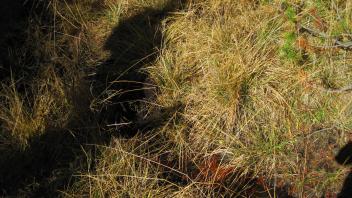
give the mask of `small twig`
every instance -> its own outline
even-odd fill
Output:
[[[297,27],[300,32],[306,32],[316,37],[321,37],[327,39],[331,39],[335,45],[331,46],[323,47],[326,48],[340,48],[346,50],[352,50],[352,41],[343,42],[338,40],[339,39],[333,38],[322,32],[319,32],[310,28],[306,27],[302,25],[298,24]]]
[[[342,42],[338,40],[335,41],[336,46],[344,49],[345,50],[352,50],[352,41]]]
[[[113,127],[120,126],[129,125],[133,123],[131,122],[127,122],[129,123],[120,123],[108,124],[107,127]]]
[[[331,93],[340,93],[352,91],[352,84],[346,86],[345,87],[339,88],[334,88],[336,89],[331,88],[325,89],[324,90]]]
[[[316,37],[319,37],[328,38],[330,37],[326,34],[325,33],[316,31],[310,28],[304,26],[300,24],[298,24],[297,27],[298,31],[301,32],[306,32]]]
[[[313,87],[319,90],[324,91],[330,93],[342,93],[352,91],[352,84],[350,84],[341,88],[325,88],[321,86],[313,85]]]

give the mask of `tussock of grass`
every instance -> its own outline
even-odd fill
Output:
[[[167,181],[159,178],[161,168],[158,166],[158,162],[150,159],[155,158],[156,161],[157,154],[148,153],[147,142],[142,142],[137,139],[131,140],[115,140],[112,146],[107,148],[101,148],[102,156],[97,160],[98,164],[93,172],[89,173],[83,173],[87,175],[81,175],[82,181],[79,183],[75,184],[79,190],[80,188],[78,196],[85,195],[91,197],[100,197],[109,196],[116,197],[133,196],[142,197],[157,196],[166,197],[172,190],[172,185],[168,184]],[[162,185],[165,181],[166,185]],[[81,187],[80,184],[84,184]]]
[[[283,180],[292,185],[299,184],[295,190],[305,194],[320,193],[328,186],[334,189],[332,180],[327,179],[325,184],[317,181],[327,176],[330,169],[322,169],[306,164],[296,164],[303,160],[320,161],[314,151],[301,157],[300,152],[307,153],[311,148],[302,149],[306,143],[313,141],[320,148],[326,148],[325,140],[336,130],[346,130],[346,117],[342,120],[340,109],[349,108],[350,103],[341,99],[348,96],[331,95],[308,86],[312,81],[318,84],[322,72],[344,71],[344,67],[335,56],[325,54],[313,55],[313,59],[301,65],[286,59],[280,55],[282,41],[288,38],[281,36],[291,27],[285,19],[279,15],[280,10],[275,3],[270,6],[264,5],[248,5],[204,2],[197,5],[203,9],[201,13],[192,10],[185,14],[172,19],[170,26],[166,28],[166,48],[162,50],[159,69],[153,69],[152,74],[156,73],[156,83],[160,85],[161,93],[158,97],[161,103],[177,100],[184,102],[186,107],[183,117],[189,127],[189,145],[195,153],[208,153],[218,149],[225,149],[237,167],[243,167],[247,170],[274,180]],[[296,178],[296,174],[307,174],[301,172],[302,166],[311,169],[309,175],[320,169],[318,179]],[[333,131],[319,137],[304,136],[321,128],[329,128]],[[350,77],[344,75],[333,74],[329,76],[336,80],[340,77],[346,83]],[[296,50],[295,41],[291,41],[290,48]],[[297,55],[285,54],[297,60]],[[193,78],[188,78],[189,73],[193,73]],[[308,191],[307,186],[316,186]],[[334,182],[339,178],[334,176]]]
[[[13,145],[17,143],[26,146],[28,139],[34,136],[41,135],[47,127],[63,127],[68,120],[68,115],[70,115],[70,106],[62,80],[56,76],[50,68],[42,74],[46,77],[41,79],[38,79],[36,83],[34,83],[30,90],[26,90],[26,93],[21,94],[18,90],[14,81],[11,81],[10,85],[3,84],[2,91],[2,99],[0,114],[4,134],[14,141]]]

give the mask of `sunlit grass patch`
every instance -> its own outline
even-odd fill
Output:
[[[23,93],[18,90],[17,82],[13,81],[8,85],[3,84],[1,90],[2,94],[1,95],[2,98],[0,115],[2,124],[4,130],[3,132],[15,140],[13,144],[17,142],[21,145],[26,146],[27,142],[31,137],[40,135],[45,131],[47,127],[56,127],[63,126],[67,123],[70,112],[70,104],[67,97],[65,88],[62,83],[62,79],[58,78],[52,70],[48,69],[44,75],[46,79],[38,79],[38,83],[33,83],[33,86],[28,90]]]

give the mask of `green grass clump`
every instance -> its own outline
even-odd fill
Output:
[[[289,21],[294,22],[296,22],[296,15],[297,15],[295,10],[292,6],[288,6],[286,10],[285,9],[285,14]]]
[[[299,55],[295,47],[297,36],[292,32],[288,33],[287,32],[285,36],[284,37],[284,43],[281,50],[282,56],[283,57],[290,60],[297,60]]]

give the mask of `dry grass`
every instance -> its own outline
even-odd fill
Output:
[[[339,37],[345,41],[351,40],[351,16],[352,4],[347,1],[307,1],[303,6],[297,1],[260,1],[242,0],[237,2],[212,0],[190,0],[178,10],[174,11],[161,21],[162,44],[156,49],[157,58],[137,71],[149,75],[143,88],[157,87],[152,97],[145,98],[136,107],[140,116],[147,119],[159,114],[164,117],[162,122],[145,133],[129,139],[114,137],[109,145],[89,145],[99,150],[96,158],[86,158],[95,165],[76,174],[77,181],[62,192],[64,196],[81,197],[186,197],[259,196],[259,191],[264,191],[265,196],[321,197],[336,194],[342,185],[346,170],[335,162],[334,157],[338,149],[351,140],[351,92],[334,93],[327,91],[350,84],[352,75],[349,63],[352,53],[348,50],[327,47],[333,45],[333,39],[319,37],[297,30],[297,24],[310,27],[327,35]],[[106,126],[99,126],[99,110],[120,91],[108,86],[98,99],[88,88],[94,84],[90,80],[110,54],[103,48],[114,27],[146,9],[162,9],[166,2],[162,0],[148,1],[138,0],[106,1],[50,1],[56,27],[50,27],[48,35],[35,42],[47,48],[35,52],[40,57],[52,57],[54,67],[39,70],[38,74],[30,83],[30,94],[22,93],[16,88],[17,78],[2,84],[0,118],[2,127],[1,142],[24,145],[32,136],[43,134],[48,127],[69,128],[75,122],[79,122],[80,131],[84,126],[98,126],[97,133],[106,132]],[[93,111],[93,117],[86,121],[81,116]],[[117,79],[106,84],[122,83]],[[167,110],[175,106],[180,107],[173,111]],[[40,30],[33,30],[40,35]],[[113,75],[121,76],[124,72]]]
[[[71,108],[62,80],[58,78],[50,67],[48,70],[43,72],[44,77],[41,79],[35,79],[36,82],[24,93],[19,92],[16,87],[16,83],[13,79],[9,85],[4,84],[2,85],[1,94],[2,100],[0,114],[0,119],[2,123],[3,130],[3,134],[7,137],[6,144],[11,144],[15,145],[18,144],[22,146],[27,146],[27,140],[33,137],[41,135],[45,131],[47,127],[63,127],[67,123]]]

